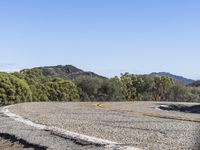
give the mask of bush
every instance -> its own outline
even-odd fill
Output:
[[[6,73],[0,73],[0,105],[5,105],[17,103],[21,102],[32,101],[32,93],[30,89],[25,80],[20,79],[10,74]]]
[[[46,86],[48,99],[50,101],[74,101],[79,100],[79,96],[78,91],[76,86],[72,81],[66,80],[59,78],[49,78],[49,79],[45,84],[45,88]]]
[[[170,78],[165,76],[161,77],[162,76],[151,77],[143,75],[136,75],[127,73],[121,74],[120,78],[116,77],[109,79],[104,79],[96,77],[86,76],[81,76],[77,78],[73,81],[60,78],[50,77],[44,76],[44,75],[41,69],[27,69],[12,74],[6,73],[0,73],[0,105],[5,105],[12,104],[20,102],[33,101],[76,101],[80,99],[82,101],[124,101],[129,100],[162,101],[175,101],[196,102],[200,102],[200,87],[192,87],[183,85],[176,82]]]
[[[102,101],[121,101],[125,100],[125,95],[124,97],[123,92],[122,83],[118,77],[114,77],[114,78],[109,79],[111,80],[105,80],[102,84],[101,88],[99,90],[99,94],[103,95],[105,97],[101,97],[103,98]]]
[[[15,76],[25,79],[28,84],[29,85],[32,92],[32,95],[33,101],[72,101],[79,100],[79,97],[77,88],[75,84],[71,81],[60,78],[48,77],[44,76],[41,69],[25,69],[27,70],[23,70],[19,73],[14,73]]]
[[[80,96],[82,101],[95,101],[98,96],[98,92],[102,85],[103,80],[95,77],[83,76],[81,77],[79,77],[75,79],[75,82],[78,88]]]

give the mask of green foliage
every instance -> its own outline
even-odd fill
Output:
[[[71,81],[66,80],[59,78],[49,78],[49,79],[45,84],[46,89],[47,87],[47,91],[48,99],[51,101],[71,101],[78,100],[79,98],[78,91],[76,85]]]
[[[138,75],[134,75],[127,73],[121,75],[120,80],[122,83],[121,87],[126,100],[134,100],[155,101],[176,101],[199,102],[200,100],[200,88],[188,87],[184,85],[175,82],[172,78],[165,76],[159,76],[151,77]]]
[[[31,101],[32,99],[32,93],[29,87],[25,81],[14,76],[10,74],[6,73],[0,73],[0,105],[5,105],[17,103],[22,102]]]
[[[168,93],[170,89],[174,84],[174,80],[173,82],[172,78],[165,76],[158,76],[154,77],[154,84],[155,82],[154,91],[154,96],[155,100],[159,101],[162,100],[167,100],[166,98]]]
[[[27,84],[34,84],[35,82],[42,83],[42,82],[45,77],[42,73],[42,70],[40,69],[27,69],[23,70],[20,72],[22,77],[29,83]]]
[[[47,101],[49,100],[48,97],[47,89],[44,84],[45,81],[46,83],[46,78],[48,77],[43,76],[42,71],[43,70],[37,69],[25,69],[27,70],[22,70],[20,73],[24,80],[26,80],[26,81],[30,87],[33,96],[32,97],[33,101]]]
[[[142,85],[139,89],[137,94],[137,100],[150,101],[155,100],[154,98],[154,94],[152,94],[156,92],[154,92],[155,88],[155,84],[154,79],[146,76],[137,76],[141,79],[139,80],[142,80]]]
[[[83,77],[79,77],[75,79],[75,82],[78,88],[80,96],[82,101],[95,101],[95,98],[97,98],[98,92],[101,87],[103,80],[99,79],[100,78],[85,76],[81,76]]]
[[[122,84],[120,80],[116,77],[109,80],[105,80],[95,77],[83,76],[75,79],[75,82],[78,88],[79,94],[82,102],[83,101],[117,101],[124,100],[125,98],[122,92],[123,92]]]
[[[16,72],[11,74],[7,73],[0,73],[0,105],[5,105],[12,104],[20,102],[35,101],[99,101],[131,101],[135,100],[154,101],[175,101],[196,102],[200,102],[200,88],[196,85],[200,82],[196,82],[193,88],[192,85],[188,86],[183,85],[176,82],[169,77],[165,76],[159,76],[151,77],[143,75],[136,75],[127,73],[123,74],[119,77],[115,77],[110,79],[105,79],[96,77],[88,76],[82,76],[78,77],[73,80],[68,80],[60,78],[45,76],[44,71],[38,68],[36,69],[27,69],[20,72]]]
[[[123,89],[123,93],[126,99],[129,100],[134,100],[136,97],[136,88],[135,88],[133,83],[136,77],[136,76],[128,74],[129,73],[124,73],[126,74],[122,74],[120,79],[121,79]]]
[[[100,101],[120,101],[125,100],[125,98],[123,94],[122,84],[120,80],[118,79],[120,78],[114,77],[116,78],[112,78],[109,80],[104,80],[104,81],[101,86],[101,87],[98,91],[98,97]]]
[[[113,77],[115,78],[111,78],[108,83],[108,95],[110,95],[110,98],[109,99],[113,101],[122,101],[126,100],[126,99],[123,93],[123,84],[119,78],[117,77]]]
[[[33,101],[75,101],[79,99],[78,91],[76,85],[71,81],[59,78],[47,77],[44,76],[41,69],[28,69],[24,70],[19,73],[15,73],[14,75],[22,78],[25,79],[29,86],[32,92],[32,97]]]
[[[168,93],[168,98],[169,100],[180,101],[187,101],[187,100],[189,97],[189,92],[187,87],[180,84],[177,84],[173,86]]]
[[[194,82],[190,84],[189,85],[189,86],[194,87],[200,87],[200,80],[198,80]]]

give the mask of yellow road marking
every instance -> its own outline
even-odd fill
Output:
[[[103,108],[101,109],[117,112],[126,113],[130,113],[137,114],[145,116],[154,117],[168,119],[178,120],[187,121],[196,122],[200,122],[200,119],[196,118],[181,117],[171,116],[166,116],[158,114],[153,113],[149,113],[133,110],[127,110],[119,109],[115,109],[108,107],[104,106],[106,105],[100,104],[96,104],[95,106],[99,108]]]

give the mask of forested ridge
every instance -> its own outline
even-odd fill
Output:
[[[157,76],[137,75],[126,73],[123,74],[119,77],[115,77],[108,79],[93,73],[91,74],[85,74],[82,70],[78,70],[81,74],[77,75],[71,70],[61,70],[64,68],[60,67],[56,72],[48,73],[49,69],[45,71],[41,68],[26,69],[19,72],[11,73],[0,72],[0,105],[7,105],[21,102],[52,101],[133,101],[137,100],[148,101],[172,101],[195,102],[200,102],[200,89],[197,83],[196,84],[186,85],[180,83],[167,76]],[[68,73],[68,71],[71,75],[75,74],[75,76],[68,78],[64,74],[60,75],[59,71],[63,72],[64,71]],[[50,73],[54,73],[51,77]],[[76,70],[77,72],[76,68],[71,68]]]

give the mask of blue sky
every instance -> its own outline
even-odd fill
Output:
[[[163,71],[169,72],[195,79],[200,79],[200,71],[199,67],[200,63],[200,1],[198,0],[108,0],[1,0],[0,5],[0,71],[11,71],[26,68],[41,66],[65,64],[71,64],[83,69],[93,71],[106,76],[111,76],[118,75],[123,72],[137,73],[135,74]]]

